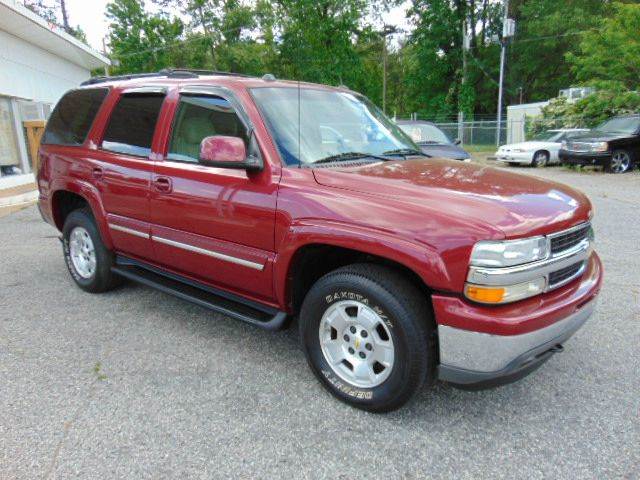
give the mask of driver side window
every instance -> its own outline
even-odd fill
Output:
[[[246,128],[229,102],[221,97],[209,96],[182,96],[174,120],[167,158],[171,160],[195,163],[199,163],[200,146],[201,142],[205,137],[218,135],[238,137],[242,138],[248,148],[249,141]]]

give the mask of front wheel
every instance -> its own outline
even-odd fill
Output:
[[[610,173],[618,174],[620,173],[624,173],[632,169],[633,165],[633,159],[631,153],[626,150],[617,150],[612,153],[612,156],[605,167],[605,170]]]
[[[540,167],[544,167],[548,164],[549,160],[549,155],[548,153],[543,151],[538,151],[540,152],[536,152],[534,156],[532,161],[531,166],[535,168]]]
[[[398,272],[381,266],[370,264],[359,264],[341,268],[322,277],[311,289],[303,302],[299,324],[302,345],[310,367],[324,386],[337,398],[355,407],[374,412],[384,412],[396,409],[405,404],[426,380],[433,380],[436,360],[433,320],[425,294]]]

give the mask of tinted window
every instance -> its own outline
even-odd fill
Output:
[[[168,158],[179,161],[198,162],[201,142],[205,137],[217,135],[240,137],[245,141],[245,145],[248,146],[248,135],[245,127],[233,108],[227,100],[218,97],[204,96],[182,96],[176,115],[169,147]]]
[[[108,93],[108,89],[102,88],[100,89],[85,89],[72,91],[66,94],[58,103],[47,124],[42,143],[47,144],[70,145],[80,145],[85,141],[94,119],[103,101]]]
[[[138,156],[146,156],[150,154],[152,141],[155,128],[164,97],[163,95],[153,94],[129,94],[122,97],[112,112],[102,143],[102,149]]]

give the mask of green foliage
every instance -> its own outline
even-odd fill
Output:
[[[129,73],[153,71],[172,66],[175,58],[181,57],[179,42],[180,37],[183,31],[183,22],[177,18],[169,19],[162,15],[152,15],[144,10],[144,2],[140,0],[115,0],[107,5],[107,17],[110,21],[109,30],[109,41],[113,57],[120,62],[120,66],[114,69],[114,73]]]
[[[543,101],[557,96],[560,89],[567,88],[576,84],[576,77],[566,63],[565,56],[578,50],[582,35],[598,26],[601,18],[608,13],[611,3],[607,0],[512,0],[510,12],[517,21],[517,34],[510,48],[507,84],[510,88],[507,97],[512,103],[518,100],[521,86],[524,102]]]
[[[548,129],[565,128],[592,128],[614,116],[640,112],[640,93],[632,91],[618,89],[599,91],[584,98],[574,103],[569,103],[566,98],[557,98],[551,101],[549,105],[543,108],[541,117],[529,118],[526,127],[528,135],[534,135]]]
[[[640,4],[625,4],[617,2],[613,6],[613,15],[602,20],[597,31],[592,31],[585,35],[580,43],[579,51],[575,53],[569,52],[567,58],[578,81],[593,82],[594,80],[614,82],[629,89],[638,88],[640,73],[640,39],[638,35],[640,31]]]
[[[380,106],[383,102],[383,71],[386,63],[386,107],[391,115],[406,116],[416,111],[419,116],[435,119],[453,119],[461,110],[469,117],[479,114],[495,114],[499,71],[500,44],[498,40],[502,30],[502,0],[411,0],[407,14],[413,30],[401,44],[386,48],[381,30],[389,7],[404,2],[394,0],[151,0],[166,13],[150,14],[142,0],[112,0],[107,9],[110,26],[109,37],[112,56],[121,62],[116,72],[156,71],[167,66],[214,69],[259,75],[269,72],[281,77],[336,85],[343,84],[368,96]],[[558,90],[580,83],[599,84],[601,90],[610,90],[612,85],[632,89],[636,87],[640,62],[640,15],[638,2],[614,3],[608,0],[510,0],[510,14],[518,23],[516,36],[508,45],[505,103],[545,100],[556,95]],[[463,69],[462,33],[465,22],[471,45]]]

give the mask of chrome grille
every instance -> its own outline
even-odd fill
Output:
[[[573,229],[550,236],[550,247],[552,255],[556,255],[572,248],[579,244],[584,240],[588,238],[591,226],[587,223]]]
[[[567,145],[567,150],[571,151],[580,152],[588,152],[592,151],[592,146],[590,143],[580,142],[568,142]]]
[[[582,261],[569,266],[553,272],[549,274],[549,288],[556,288],[568,282],[578,275],[584,268],[586,262]]]

